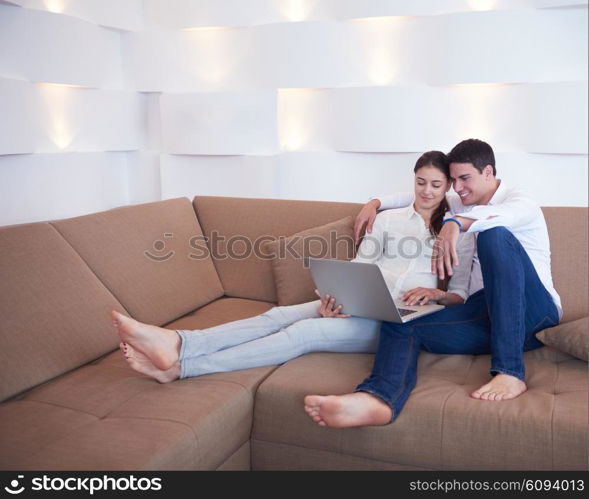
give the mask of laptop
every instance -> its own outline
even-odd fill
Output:
[[[343,304],[342,313],[362,317],[398,323],[404,323],[445,308],[443,305],[434,304],[410,306],[405,305],[399,300],[397,304],[391,295],[380,269],[376,264],[337,260],[312,258],[307,258],[310,271],[316,285],[322,296],[328,294],[335,297],[338,304]]]

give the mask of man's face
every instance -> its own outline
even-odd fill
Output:
[[[477,170],[472,163],[450,163],[450,172],[454,189],[460,197],[463,204],[467,205],[486,204],[495,186],[494,177],[492,174],[492,168],[489,164],[482,173]]]

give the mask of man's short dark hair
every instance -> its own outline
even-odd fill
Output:
[[[493,175],[496,175],[495,161],[494,152],[490,145],[483,141],[476,139],[468,139],[459,143],[452,149],[448,155],[449,163],[471,163],[481,174],[486,165],[491,165],[493,169]]]

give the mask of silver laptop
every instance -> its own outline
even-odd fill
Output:
[[[338,304],[343,304],[342,313],[363,317],[398,323],[404,323],[442,309],[445,306],[435,304],[407,306],[401,302],[396,303],[390,293],[380,269],[376,264],[326,259],[308,258],[309,267],[317,288],[323,297],[327,294],[334,296]]]

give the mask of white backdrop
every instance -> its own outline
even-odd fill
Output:
[[[209,195],[355,201],[399,189],[412,189],[412,166],[421,152],[431,149],[447,150],[464,138],[475,137],[488,141],[496,150],[498,176],[525,189],[543,205],[587,206],[587,0],[0,0],[0,225],[74,216],[117,206],[182,196]]]

